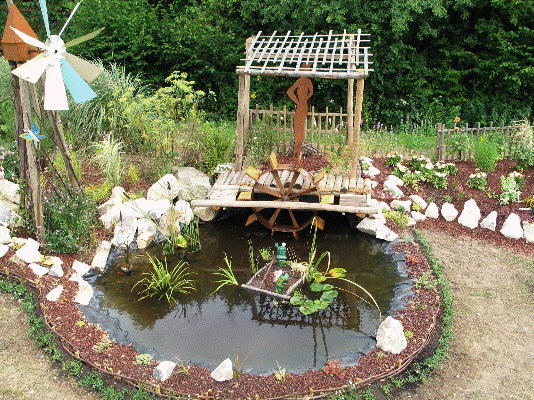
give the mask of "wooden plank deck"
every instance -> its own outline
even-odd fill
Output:
[[[323,210],[364,214],[373,214],[379,211],[370,206],[370,202],[372,193],[371,180],[362,178],[350,179],[343,175],[325,174],[324,178],[317,184],[322,197],[335,197],[334,204],[283,202],[276,202],[276,208]],[[245,171],[235,172],[234,171],[222,173],[217,180],[205,200],[196,200],[192,201],[192,206],[215,207],[265,207],[270,202],[250,200],[250,195],[245,195],[246,192],[251,192],[255,181],[245,174]],[[301,174],[294,185],[292,193],[298,193],[311,187],[312,183]],[[259,182],[273,190],[279,192],[276,181],[271,174],[266,174],[260,177]],[[280,171],[280,179],[284,187],[288,187],[294,174],[288,170]],[[312,177],[316,179],[317,173],[312,173]]]

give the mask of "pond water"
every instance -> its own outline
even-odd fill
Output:
[[[90,322],[98,323],[115,339],[122,343],[131,343],[141,353],[149,353],[156,359],[194,363],[212,370],[225,358],[245,360],[243,371],[255,374],[265,374],[283,368],[292,373],[323,367],[329,358],[340,360],[342,365],[355,364],[361,354],[365,354],[375,347],[375,333],[380,322],[377,310],[355,296],[342,291],[328,308],[306,317],[288,304],[282,304],[269,296],[256,294],[237,286],[227,286],[212,294],[219,284],[214,282],[221,278],[213,274],[220,267],[225,267],[225,253],[231,261],[238,283],[246,283],[252,276],[249,257],[249,244],[251,242],[257,258],[261,248],[275,249],[275,243],[287,243],[289,259],[308,260],[308,253],[313,237],[313,230],[309,228],[300,232],[300,238],[296,241],[291,234],[274,233],[274,237],[260,224],[244,227],[247,215],[241,214],[225,220],[200,225],[202,251],[185,253],[166,259],[169,266],[183,259],[194,274],[196,290],[193,294],[178,294],[176,304],[169,305],[166,300],[143,299],[133,287],[151,267],[143,254],[136,258],[133,275],[124,275],[118,265],[112,266],[104,275],[93,280],[95,295],[89,306],[81,308]],[[404,269],[404,254],[389,252],[387,244],[352,230],[345,217],[338,214],[327,214],[325,230],[317,233],[317,255],[329,250],[331,254],[330,268],[343,268],[347,270],[346,277],[364,287],[374,296],[382,311],[383,318],[401,308],[412,284]],[[355,288],[343,282],[335,282],[335,286],[365,296]],[[158,245],[149,250],[153,256],[163,257]],[[324,271],[328,265],[325,257],[319,269]]]

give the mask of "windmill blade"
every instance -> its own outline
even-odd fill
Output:
[[[64,56],[67,61],[84,80],[89,83],[93,81],[103,70],[102,68],[98,67],[91,63],[85,60],[73,55],[69,53],[64,53]]]
[[[47,35],[47,37],[51,37],[49,25],[49,21],[47,9],[46,0],[39,0],[41,11],[42,13],[45,26]]]
[[[68,110],[68,103],[60,63],[55,63],[50,65],[46,70],[45,89],[45,93],[44,110]]]
[[[82,43],[95,37],[105,28],[101,28],[92,32],[72,40],[66,43],[65,46],[67,48]]]
[[[63,79],[66,86],[72,96],[74,101],[78,104],[87,101],[96,97],[97,95],[68,62],[65,58],[60,59],[61,65],[61,71],[63,75]]]
[[[72,11],[64,25],[61,30],[58,34],[58,36],[62,36],[61,35],[65,29],[76,11],[80,5],[81,4],[81,0],[76,4],[76,5]]]
[[[33,46],[40,48],[44,50],[48,50],[50,48],[49,47],[37,39],[34,38],[22,32],[11,26],[9,27],[26,43]]]
[[[36,83],[52,60],[51,56],[41,53],[41,54],[12,71],[13,74],[23,79],[32,83]]]

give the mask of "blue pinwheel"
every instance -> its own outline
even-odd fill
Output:
[[[33,125],[32,130],[25,130],[25,133],[24,133],[19,136],[29,141],[33,141],[36,146],[39,142],[41,138],[42,139],[46,137],[42,135],[39,135],[40,130],[37,124],[34,121]]]

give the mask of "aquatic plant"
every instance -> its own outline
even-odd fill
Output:
[[[155,259],[148,256],[153,268],[152,272],[141,274],[146,276],[136,283],[133,288],[140,284],[146,287],[140,292],[144,295],[139,300],[149,297],[156,296],[160,299],[165,297],[171,306],[175,301],[174,293],[189,293],[195,290],[194,281],[189,278],[193,274],[186,269],[187,263],[180,261],[172,271],[169,271],[166,260],[162,261]]]
[[[193,251],[197,251],[201,250],[200,233],[198,222],[198,218],[196,217],[188,223],[190,224],[185,224],[182,229],[181,233],[186,239],[189,246],[189,250]]]
[[[235,362],[234,371],[233,375],[234,379],[239,379],[240,375],[241,376],[243,369],[245,363],[251,353],[250,351],[240,364],[239,359],[239,353],[237,352],[235,356]]]
[[[258,270],[258,267],[255,261],[254,256],[254,252],[252,242],[249,238],[248,242],[249,244],[249,255],[250,267],[253,274],[256,274]]]
[[[271,258],[271,254],[272,252],[270,248],[261,248],[259,251],[261,256],[263,260],[267,260]]]
[[[280,366],[277,361],[276,363],[279,369],[276,371],[274,371],[274,375],[277,382],[283,382],[286,378],[287,372],[285,368],[280,367]]]
[[[222,267],[218,267],[220,272],[214,272],[214,275],[219,275],[223,279],[216,281],[216,283],[220,283],[218,287],[210,294],[216,293],[219,289],[229,284],[238,286],[238,282],[233,272],[231,262],[225,253],[225,262],[227,266],[226,268]]]

